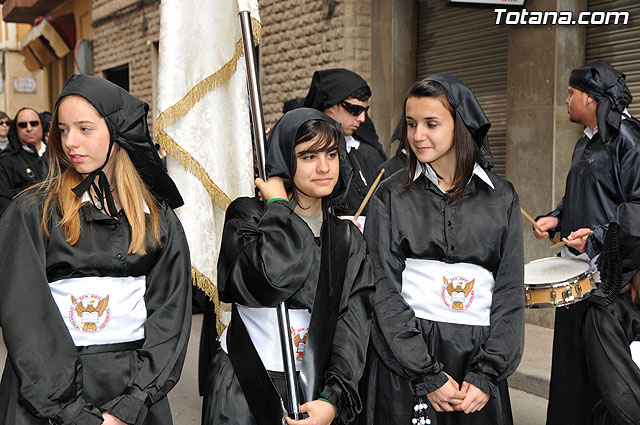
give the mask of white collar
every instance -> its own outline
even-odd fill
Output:
[[[46,147],[47,148],[45,141],[41,141],[41,145],[39,150],[37,152],[38,156],[41,157],[43,156],[46,151]],[[22,148],[28,152],[33,152],[36,150],[29,147],[22,145]]]
[[[352,148],[357,150],[361,143],[352,136],[350,134],[349,136],[345,136],[346,145],[346,149],[348,153],[349,153]]]
[[[585,127],[584,132],[585,135],[590,139],[592,139],[594,135],[598,133],[598,127],[596,126],[593,130],[589,127]],[[621,120],[626,120],[630,113],[629,113],[627,108],[625,108],[622,114]]]
[[[418,161],[418,166],[415,171],[413,180],[415,181],[419,176],[423,174],[437,187],[442,191],[442,190],[438,184],[437,176],[430,164],[423,164]],[[495,190],[495,188],[490,178],[484,169],[477,163],[475,162],[473,172],[472,174],[476,175],[490,187]]]
[[[85,191],[81,199],[81,203],[92,202],[90,197],[87,191]],[[150,210],[149,210],[148,206],[144,200],[143,201],[143,205],[145,214],[150,214]]]

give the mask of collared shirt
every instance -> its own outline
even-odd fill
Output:
[[[353,136],[350,135],[345,137],[346,144],[346,148],[347,152],[350,152],[352,148],[357,150],[360,146],[360,142],[356,140]]]
[[[413,180],[415,181],[418,177],[424,173],[425,177],[429,180],[444,193],[446,192],[439,186],[436,172],[433,169],[430,164],[426,163],[417,163],[420,165],[416,169]],[[476,175],[489,186],[493,189],[495,189],[494,185],[485,170],[477,163],[475,163],[472,175]]]
[[[584,132],[584,133],[590,141],[596,133],[597,135],[598,129],[597,125],[594,129],[588,128],[590,127],[585,127]],[[621,120],[626,120],[628,115],[629,117],[631,113],[629,113],[627,108],[625,108],[622,114]]]

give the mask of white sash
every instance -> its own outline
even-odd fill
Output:
[[[402,296],[411,307],[418,318],[440,322],[481,326],[489,326],[492,301],[492,294],[495,281],[492,274],[485,268],[470,263],[461,263],[449,264],[434,260],[410,259],[406,260],[402,278]]]
[[[49,283],[50,290],[72,338],[76,346],[82,346],[110,344],[134,341],[144,339],[144,327],[147,317],[147,312],[144,297],[146,290],[146,275],[137,277],[88,277],[64,279]]]
[[[266,370],[280,372],[284,371],[277,316],[277,311],[275,307],[267,308],[254,308],[237,305],[237,309]],[[299,370],[302,360],[307,337],[311,314],[305,309],[289,309],[289,314],[296,370]],[[226,338],[228,330],[225,330],[220,340],[222,349],[228,354]]]

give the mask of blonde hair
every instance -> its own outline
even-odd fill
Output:
[[[128,153],[124,148],[111,150],[114,164],[112,184],[116,184],[113,191],[117,190],[121,205],[131,228],[131,242],[127,253],[145,255],[148,248],[158,247],[162,246],[160,235],[159,209],[158,204],[133,164]],[[85,177],[76,171],[70,163],[62,148],[58,124],[58,103],[53,114],[48,146],[49,156],[49,172],[45,181],[38,185],[46,194],[42,216],[42,225],[46,235],[50,236],[49,223],[53,217],[53,211],[57,209],[61,216],[60,222],[53,224],[63,226],[66,242],[74,246],[79,240],[81,227],[79,213],[82,202],[80,197],[76,196],[71,190],[83,181]],[[145,202],[149,210],[149,214],[145,214]],[[154,237],[148,236],[150,231]]]

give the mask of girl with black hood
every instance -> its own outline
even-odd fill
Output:
[[[446,424],[503,425],[512,423],[506,378],[516,369],[523,351],[524,335],[523,251],[519,199],[511,183],[491,172],[481,150],[489,153],[487,134],[490,124],[474,95],[463,83],[450,75],[438,74],[416,83],[411,87],[405,100],[402,139],[409,157],[409,169],[396,173],[383,181],[371,200],[365,235],[372,257],[376,287],[373,301],[375,317],[366,386],[368,393],[363,423],[384,425],[417,423]]]
[[[331,118],[314,109],[300,108],[287,113],[275,126],[269,138],[266,157],[267,182],[257,179],[256,184],[265,202],[257,198],[237,198],[227,209],[218,266],[218,288],[221,301],[233,303],[231,323],[221,338],[221,348],[214,357],[211,368],[211,384],[203,411],[203,425],[225,424],[242,425],[285,423],[281,399],[286,399],[282,359],[275,306],[284,301],[288,303],[296,362],[303,405],[300,411],[309,414],[308,424],[351,424],[363,407],[357,389],[364,368],[371,316],[370,297],[373,291],[372,273],[364,239],[358,229],[350,222],[338,219],[330,209],[332,196],[343,190],[338,167],[344,153],[339,131]],[[288,425],[300,423],[287,418]]]
[[[19,425],[53,424],[166,425],[173,424],[166,395],[180,377],[190,330],[190,260],[184,232],[172,209],[183,204],[177,189],[163,168],[150,139],[146,120],[148,105],[106,80],[76,74],[68,80],[56,104],[49,141],[50,169],[47,180],[17,197],[0,220],[0,324],[9,354],[0,385],[0,423]]]

